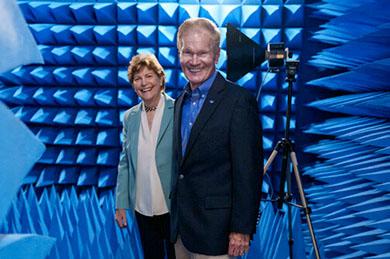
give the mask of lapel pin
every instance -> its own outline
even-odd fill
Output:
[[[214,100],[209,100],[209,103],[212,104],[214,103]]]

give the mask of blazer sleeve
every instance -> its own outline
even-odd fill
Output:
[[[256,99],[248,92],[242,91],[243,93],[235,105],[231,123],[230,140],[230,149],[232,160],[233,188],[232,205],[231,232],[235,232],[252,235],[256,229],[256,225],[260,203],[261,195],[262,173],[263,163],[261,125],[259,119],[258,107]]]
[[[123,139],[122,150],[120,156],[120,160],[118,166],[118,172],[116,188],[116,208],[130,208],[129,185],[129,174],[128,172],[129,168],[129,164],[126,146],[128,136],[127,133],[127,126],[126,128],[127,119],[126,113],[124,117],[123,128]]]

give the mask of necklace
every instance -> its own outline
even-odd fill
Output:
[[[149,112],[154,111],[157,109],[157,106],[148,106],[144,104],[145,112]]]

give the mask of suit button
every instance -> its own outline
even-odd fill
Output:
[[[179,176],[179,179],[183,179],[184,177],[183,173],[182,175],[181,173]]]

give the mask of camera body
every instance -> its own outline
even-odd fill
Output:
[[[298,70],[299,62],[298,60],[292,61],[287,61],[288,58],[292,58],[293,54],[288,48],[285,48],[285,46],[283,42],[279,42],[281,43],[270,43],[267,45],[267,49],[265,51],[265,57],[268,61],[269,70],[272,72],[279,72],[281,68],[285,66],[286,64],[286,70],[287,76],[288,78],[293,77],[295,77],[297,70]]]

